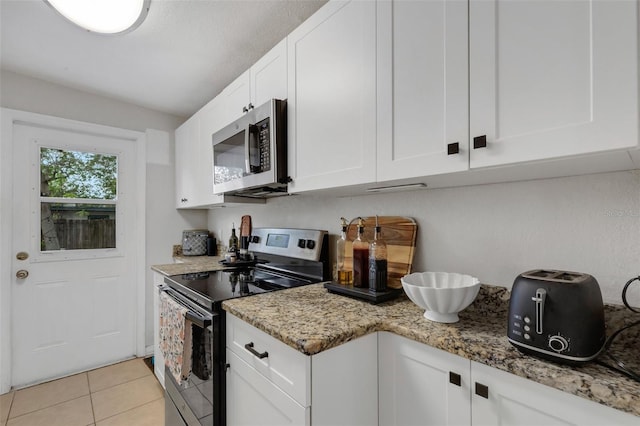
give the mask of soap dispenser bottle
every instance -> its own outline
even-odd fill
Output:
[[[358,218],[357,235],[353,243],[353,283],[354,287],[364,288],[368,288],[369,284],[369,274],[368,270],[369,262],[369,245],[364,238],[364,220],[360,217]]]
[[[387,246],[381,235],[381,228],[379,225],[378,218],[376,215],[376,223],[374,237],[373,241],[369,244],[369,291],[376,292],[385,291],[387,288],[387,267],[388,263],[387,258]]]
[[[352,270],[346,266],[347,248],[347,229],[348,225],[345,218],[341,216],[341,227],[342,225],[341,235],[336,244],[336,280],[339,284],[346,285],[352,284]]]

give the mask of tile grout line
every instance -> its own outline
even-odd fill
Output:
[[[89,379],[89,375],[88,372],[85,372],[87,381],[87,385],[89,393],[90,403],[92,412],[93,424],[95,425],[96,422],[95,417],[95,411],[93,403],[93,392],[91,391],[91,387]]]
[[[153,403],[162,399],[164,399],[164,396],[161,396],[161,397],[151,401],[149,401],[141,405],[134,407],[131,408],[122,412],[112,415],[100,420],[100,422],[104,422],[106,420],[114,417],[119,416],[139,408],[149,404]],[[93,423],[97,424],[97,421]]]
[[[115,387],[118,386],[133,382],[134,381],[139,380],[146,377],[151,375],[146,374],[145,375],[138,377],[126,380],[126,381],[113,385],[97,390],[95,392],[90,390],[90,394],[102,392]]]
[[[18,416],[12,417],[7,419],[7,425],[9,422],[9,420],[13,420],[29,415],[53,408],[82,398],[89,396],[89,394],[86,394],[64,401],[45,407],[35,410],[21,414]]]
[[[9,405],[9,409],[7,413],[6,423],[4,424],[8,424],[9,420],[11,417],[11,412],[13,408],[13,403],[14,405],[16,391],[14,390],[12,390],[11,402]]]

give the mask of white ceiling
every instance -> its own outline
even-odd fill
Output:
[[[93,93],[107,96],[178,116],[188,117],[199,109],[327,1],[325,0],[152,0],[147,18],[134,32],[116,36],[105,36],[81,30],[64,19],[41,0],[0,0],[0,63],[3,69]]]

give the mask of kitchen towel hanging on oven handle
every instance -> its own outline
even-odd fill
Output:
[[[178,383],[182,383],[184,379],[188,378],[191,369],[192,355],[192,324],[187,318],[188,308],[182,305],[169,296],[164,290],[160,294],[160,325],[159,329],[160,347],[164,357],[166,365]]]

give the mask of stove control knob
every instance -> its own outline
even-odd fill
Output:
[[[261,237],[259,237],[255,235],[251,237],[251,243],[257,244],[258,242],[259,244],[260,238]]]
[[[315,241],[313,240],[307,240],[306,243],[306,248],[313,250],[315,247]]]
[[[306,246],[306,240],[304,239],[299,239],[298,242],[298,247],[304,249]]]
[[[562,336],[559,333],[558,335],[550,336],[548,343],[548,346],[554,351],[559,353],[564,351],[568,349],[569,345],[568,341]]]

